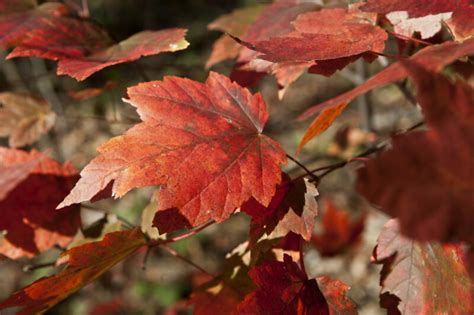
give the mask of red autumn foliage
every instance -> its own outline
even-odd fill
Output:
[[[158,198],[157,216],[164,215],[163,220],[158,219],[156,224],[161,232],[202,224],[209,220],[223,221],[248,199],[253,197],[264,206],[269,204],[281,177],[278,167],[286,162],[286,156],[278,143],[261,134],[268,117],[265,104],[260,94],[254,95],[217,73],[211,73],[205,84],[185,79],[168,77],[163,80],[140,84],[128,89],[129,103],[136,108],[143,122],[128,130],[125,135],[115,138],[104,144],[98,149],[101,154],[81,171],[81,179],[59,207],[89,200],[114,180],[113,195],[119,197],[136,187],[166,184],[166,187],[157,192]],[[175,212],[184,218],[175,224],[164,219]]]
[[[60,211],[55,210],[58,204],[72,188],[78,178],[76,170],[69,164],[62,165],[39,152],[35,151],[28,152],[12,149],[0,148],[0,207],[2,211],[2,219],[0,223],[0,230],[6,232],[4,239],[0,241],[0,253],[11,258],[16,258],[24,256],[32,256],[49,249],[55,245],[66,246],[72,239],[80,225],[79,207],[75,205],[65,208]]]
[[[364,228],[365,219],[365,215],[360,216],[357,220],[351,220],[349,213],[345,210],[336,207],[330,199],[326,199],[325,202],[326,209],[322,216],[322,232],[317,234],[313,234],[311,240],[313,244],[318,250],[321,255],[326,256],[334,256],[340,253],[354,245],[359,241],[362,232]]]
[[[145,244],[145,240],[143,234],[137,229],[134,230],[114,232],[106,235],[102,241],[90,243],[75,247],[63,253],[62,257],[67,265],[66,269],[52,276],[39,279],[30,285],[15,293],[8,299],[0,304],[0,310],[16,307],[20,308],[16,314],[23,315],[41,313],[47,310],[87,284],[94,280],[119,262],[123,260]]]
[[[454,314],[462,314],[472,312],[474,309],[472,285],[463,263],[463,254],[460,245],[442,245],[432,242],[424,243],[414,241],[400,235],[398,220],[393,219],[387,222],[378,239],[376,248],[374,252],[374,263],[383,264],[381,286],[382,284],[382,294],[391,293],[400,299],[399,305],[393,305],[388,308],[388,313],[415,314],[439,314],[443,313]]]
[[[366,223],[364,214],[355,220],[327,199],[326,175],[345,167],[348,174],[337,177],[349,205],[362,201],[352,190],[352,178],[361,196],[391,217],[379,234],[371,262],[382,265],[380,303],[391,314],[461,314],[474,312],[474,163],[474,95],[471,57],[474,53],[474,5],[471,0],[440,1],[369,0],[345,5],[343,1],[274,0],[271,4],[237,9],[207,25],[209,29],[229,33],[217,40],[204,68],[228,59],[235,59],[230,78],[212,71],[204,83],[174,76],[138,84],[134,80],[123,101],[135,109],[141,121],[97,147],[98,155],[86,164],[87,150],[74,157],[86,165],[79,175],[70,162],[62,164],[40,151],[0,147],[0,263],[24,267],[25,271],[54,266],[55,272],[20,289],[0,303],[0,312],[23,314],[44,313],[105,273],[112,276],[103,283],[114,282],[112,267],[143,249],[143,267],[149,259],[162,259],[151,252],[159,247],[188,266],[200,271],[199,280],[181,290],[172,303],[160,305],[158,312],[167,307],[170,314],[193,310],[195,314],[357,314],[361,290],[352,296],[346,283],[324,276],[311,278],[315,267],[306,245],[313,245],[321,254],[317,263],[334,259],[348,248],[355,251]],[[185,28],[167,28],[160,31],[142,30],[122,41],[115,40],[86,1],[47,2],[31,0],[0,0],[0,45],[10,57],[36,57],[58,61],[57,72],[82,81],[106,67],[188,47]],[[25,61],[7,61],[0,75],[13,91],[2,92],[0,135],[9,137],[9,147],[29,146],[43,148],[60,143],[66,147],[74,137],[58,139],[58,130],[72,127],[62,121],[87,118],[68,117],[71,98],[89,99],[115,87],[109,83],[75,92],[68,91],[72,84],[47,75],[51,65],[40,60]],[[346,133],[340,147],[352,142],[351,149],[337,156],[306,150],[300,162],[286,153],[281,144],[263,133],[271,112],[260,93],[251,93],[245,86],[255,86],[266,73],[274,76],[280,88],[279,97],[305,72],[329,76],[339,72],[359,86],[295,115],[304,120],[320,112],[299,141],[297,152],[314,137],[322,147],[332,146],[319,136],[336,121],[343,120],[347,130],[360,130],[353,121],[361,115],[367,137],[349,141]],[[425,120],[403,130],[378,128],[373,112],[380,98],[365,98],[356,114],[350,104],[357,96],[394,82],[414,107],[400,109],[400,122],[405,110]],[[153,198],[142,214],[141,230],[126,217],[86,203],[111,197],[120,198],[135,189],[157,185]],[[198,238],[187,240],[200,246],[173,247],[171,243],[190,238],[213,224],[203,237],[212,235],[220,249],[213,253],[210,272],[189,257],[197,252],[201,259],[206,253]],[[138,303],[128,296],[123,299],[108,297],[108,305],[95,300],[92,313],[115,311],[134,313]],[[228,237],[234,229],[219,224],[233,216],[249,225],[235,240]],[[90,109],[107,123],[128,123],[117,119],[129,116],[114,105],[114,122],[104,119],[109,109],[101,105]],[[71,150],[55,147],[51,150],[58,161],[70,160]],[[274,129],[283,129],[281,119],[266,128],[275,139],[281,139]],[[318,212],[318,191],[326,202],[322,217]],[[130,83],[127,75],[113,76],[121,87]],[[42,94],[43,100],[25,96],[23,89]],[[123,271],[139,269],[135,260],[127,262]],[[360,78],[352,64],[356,61],[365,68]],[[104,211],[95,222],[86,222],[94,216],[87,211]],[[33,71],[26,81],[23,73],[31,63]],[[285,133],[298,124],[285,121]],[[183,55],[183,65],[190,66],[191,57]],[[390,52],[398,45],[399,56]],[[152,19],[143,17],[144,27]],[[220,265],[214,258],[225,257]],[[319,219],[320,233],[314,231]]]
[[[392,144],[392,149],[382,153],[376,158],[368,162],[367,166],[359,171],[358,188],[368,200],[379,205],[389,214],[399,218],[402,233],[418,240],[425,241],[431,240],[440,241],[464,241],[474,246],[474,222],[468,218],[472,217],[474,201],[474,183],[473,179],[474,167],[472,160],[474,144],[474,108],[471,103],[474,98],[474,89],[462,81],[452,83],[444,76],[430,72],[417,64],[405,62],[404,66],[412,78],[418,91],[417,98],[426,120],[429,130],[395,137]],[[391,185],[381,185],[388,180]]]

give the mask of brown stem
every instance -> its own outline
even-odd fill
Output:
[[[202,267],[198,265],[189,259],[179,254],[177,251],[170,247],[164,244],[159,247],[166,251],[173,256],[192,266],[202,272],[212,277],[214,277],[216,276],[206,270]]]
[[[293,157],[291,155],[287,154],[286,155],[286,156],[301,168],[306,172],[306,174],[312,178],[312,181],[319,182],[319,180],[318,176],[312,173],[308,168]]]
[[[191,231],[179,236],[174,237],[169,239],[161,240],[153,240],[149,241],[146,245],[149,247],[154,247],[175,242],[192,236],[198,233],[204,229],[215,223],[215,222],[216,221],[212,220]]]
[[[27,265],[23,267],[23,271],[26,272],[30,272],[35,270],[44,268],[53,267],[56,265],[56,262],[46,262],[48,263],[44,263],[33,265]]]

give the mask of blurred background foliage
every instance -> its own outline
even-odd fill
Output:
[[[127,87],[148,80],[158,80],[169,74],[204,81],[209,71],[204,67],[215,40],[223,34],[207,30],[207,25],[220,16],[238,8],[269,2],[253,0],[88,0],[91,17],[108,30],[113,38],[121,40],[141,30],[156,30],[173,27],[187,28],[190,45],[186,50],[143,58],[135,62],[110,67],[79,83],[68,77],[55,75],[56,63],[34,58],[21,58],[7,61],[1,58],[0,86],[2,91],[27,92],[42,96],[50,102],[58,117],[54,130],[31,147],[44,151],[49,150],[51,155],[61,161],[70,160],[79,170],[95,156],[97,146],[114,136],[119,135],[139,120],[132,107],[121,101]],[[163,250],[157,249],[152,252],[146,263],[146,268],[142,268],[144,253],[137,254],[53,309],[49,314],[173,314],[181,310],[188,313],[184,300],[189,298],[193,285],[199,282],[200,271]],[[370,264],[370,257],[377,235],[386,218],[370,210],[352,189],[354,175],[349,166],[328,176],[320,187],[320,209],[324,218],[326,204],[324,198],[331,199],[354,223],[364,216],[366,224],[359,241],[349,240],[333,257],[324,257],[315,246],[307,245],[306,266],[310,276],[329,275],[346,282],[353,288],[351,295],[358,304],[361,314],[383,314],[378,305],[378,267]],[[309,168],[332,163],[351,156],[375,138],[409,126],[419,118],[419,111],[407,101],[396,87],[390,86],[368,95],[365,99],[354,102],[330,129],[307,146],[299,158]],[[270,121],[265,131],[282,143],[287,152],[293,153],[309,122],[297,122],[293,119],[306,108],[351,88],[384,65],[376,62],[361,70],[360,64],[355,64],[329,78],[306,74],[291,86],[282,100],[278,100],[276,81],[269,76],[251,90],[262,92],[271,112]],[[249,218],[242,214],[237,214],[224,223],[208,228],[198,235],[171,245],[180,255],[197,263],[211,273],[219,273],[227,253],[247,239]],[[83,218],[86,226],[106,216],[109,230],[120,228],[118,221],[123,220],[139,226],[142,210],[147,206],[153,189],[139,189],[120,200],[106,200],[83,208]],[[37,278],[52,273],[52,268],[40,268],[25,273],[23,269],[28,265],[36,265],[54,260],[61,251],[57,248],[32,261],[0,262],[0,299]],[[70,92],[92,87],[101,87],[112,80],[116,85],[99,96],[82,101],[70,97]],[[227,74],[231,73],[233,60],[213,66],[212,70]],[[290,163],[285,170],[292,175],[302,175],[301,169]],[[371,125],[363,120],[369,105]],[[2,145],[7,145],[7,139],[0,139]],[[320,223],[319,233],[324,233]],[[80,1],[69,1],[80,5]]]

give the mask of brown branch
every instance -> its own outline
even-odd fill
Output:
[[[209,272],[202,267],[198,265],[189,259],[179,254],[177,251],[170,247],[164,244],[160,246],[160,248],[166,251],[173,256],[192,266],[202,272],[214,278],[216,276],[215,275]]]
[[[293,157],[291,155],[287,154],[285,155],[297,165],[305,171],[307,175],[311,177],[313,181],[318,182],[319,182],[319,180],[318,176],[311,172],[308,168]]]

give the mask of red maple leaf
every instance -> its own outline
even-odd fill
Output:
[[[0,148],[0,199],[0,207],[2,211],[2,219],[0,223],[0,231],[7,232],[0,244],[0,253],[12,258],[17,258],[23,256],[32,256],[51,248],[56,244],[63,246],[67,245],[78,230],[80,223],[79,206],[71,206],[59,211],[55,209],[57,205],[67,194],[78,179],[77,171],[69,164],[61,165],[38,151],[27,152],[19,150]]]
[[[286,155],[278,143],[261,134],[268,117],[265,104],[260,94],[253,95],[225,77],[216,73],[211,73],[205,84],[176,77],[167,77],[162,81],[143,83],[128,89],[129,103],[136,108],[143,122],[130,129],[122,136],[116,137],[99,147],[100,155],[88,164],[81,173],[81,180],[59,207],[88,200],[113,181],[113,195],[120,197],[133,188],[154,185],[162,185],[158,193],[157,225],[161,232],[177,228],[171,221],[158,219],[160,215],[176,217],[180,214],[185,221],[178,224],[182,227],[188,225],[196,226],[210,220],[223,221],[252,196],[264,206],[269,204],[281,179],[280,165],[286,163]]]
[[[277,36],[281,36],[293,31],[291,23],[299,14],[317,9],[318,5],[299,0],[285,0],[283,1],[275,1],[270,5],[257,9],[262,12],[252,20],[245,21],[250,24],[240,28],[235,27],[229,28],[225,26],[220,28],[233,36],[240,36],[243,40],[251,42],[259,40],[265,40]],[[237,62],[231,76],[233,80],[244,86],[250,86],[255,84],[262,77],[261,73],[266,73],[274,75],[277,79],[279,85],[282,89],[280,95],[282,96],[286,87],[296,80],[309,66],[307,63],[290,63],[278,65],[257,58],[258,53],[243,46],[239,45]],[[241,15],[243,11],[236,11],[232,14]]]
[[[428,131],[416,132],[403,136],[394,137],[391,149],[382,153],[376,158],[368,162],[367,167],[359,170],[358,188],[368,200],[381,206],[386,213],[399,218],[401,230],[404,234],[418,240],[453,241],[464,241],[474,245],[474,223],[471,218],[474,213],[474,165],[471,160],[474,153],[474,91],[472,87],[459,80],[453,83],[444,76],[427,71],[418,64],[405,62],[406,70],[412,78],[417,89],[417,98],[429,127]],[[389,181],[390,185],[383,184]]]
[[[143,56],[154,55],[163,52],[170,52],[183,49],[188,46],[188,42],[184,39],[186,29],[168,29],[160,31],[145,31],[138,33],[119,43],[114,43],[105,31],[92,22],[76,18],[55,19],[53,23],[42,24],[27,33],[22,41],[6,58],[35,56],[59,61],[57,75],[68,75],[82,81],[101,69],[117,64],[136,60]]]
[[[460,245],[442,245],[430,242],[424,243],[414,241],[400,235],[398,221],[392,219],[386,223],[378,239],[376,248],[374,252],[374,261],[384,266],[381,274],[382,298],[389,294],[394,295],[400,299],[398,306],[390,306],[389,313],[397,310],[404,314],[465,314],[474,312],[472,284],[463,264],[463,255]]]
[[[282,182],[277,188],[276,192],[269,205],[266,207],[257,202],[254,198],[242,205],[241,210],[252,217],[250,229],[250,242],[255,243],[259,238],[265,234],[270,235],[275,229],[281,235],[285,235],[292,232],[302,236],[305,240],[310,240],[313,230],[318,210],[316,199],[318,193],[314,185],[303,178],[293,183],[287,174],[283,174],[283,178]]]
[[[261,53],[258,58],[274,62],[301,62],[306,63],[321,60],[337,60],[335,63],[340,69],[341,63],[336,59],[345,58],[342,64],[346,64],[354,60],[346,57],[358,56],[367,52],[382,52],[385,46],[384,42],[388,37],[385,31],[370,22],[370,17],[366,16],[355,8],[344,9],[336,8],[302,14],[292,23],[295,30],[283,36],[273,37],[263,40],[245,41],[247,47]]]
[[[66,5],[59,3],[45,3],[35,8],[36,1],[10,1],[0,1],[0,46],[6,48],[18,45],[26,37],[29,32],[49,23],[56,23],[59,18],[72,12]]]
[[[309,279],[305,272],[293,261],[290,256],[284,255],[284,262],[276,261],[266,261],[262,265],[255,267],[250,270],[249,275],[252,279],[257,287],[257,289],[246,296],[244,300],[238,305],[234,314],[352,314],[357,314],[356,306],[346,295],[348,287],[340,281],[335,281],[326,277],[322,277],[317,279]]]
[[[89,243],[75,247],[63,253],[62,257],[67,264],[67,268],[57,274],[48,277],[42,278],[15,293],[6,300],[0,303],[0,310],[7,310],[10,308],[21,308],[16,310],[16,314],[22,315],[42,313],[49,309],[69,296],[87,284],[92,282],[119,262],[123,260],[145,244],[145,238],[138,228],[128,231],[122,231],[106,234],[103,240],[96,242]]]

